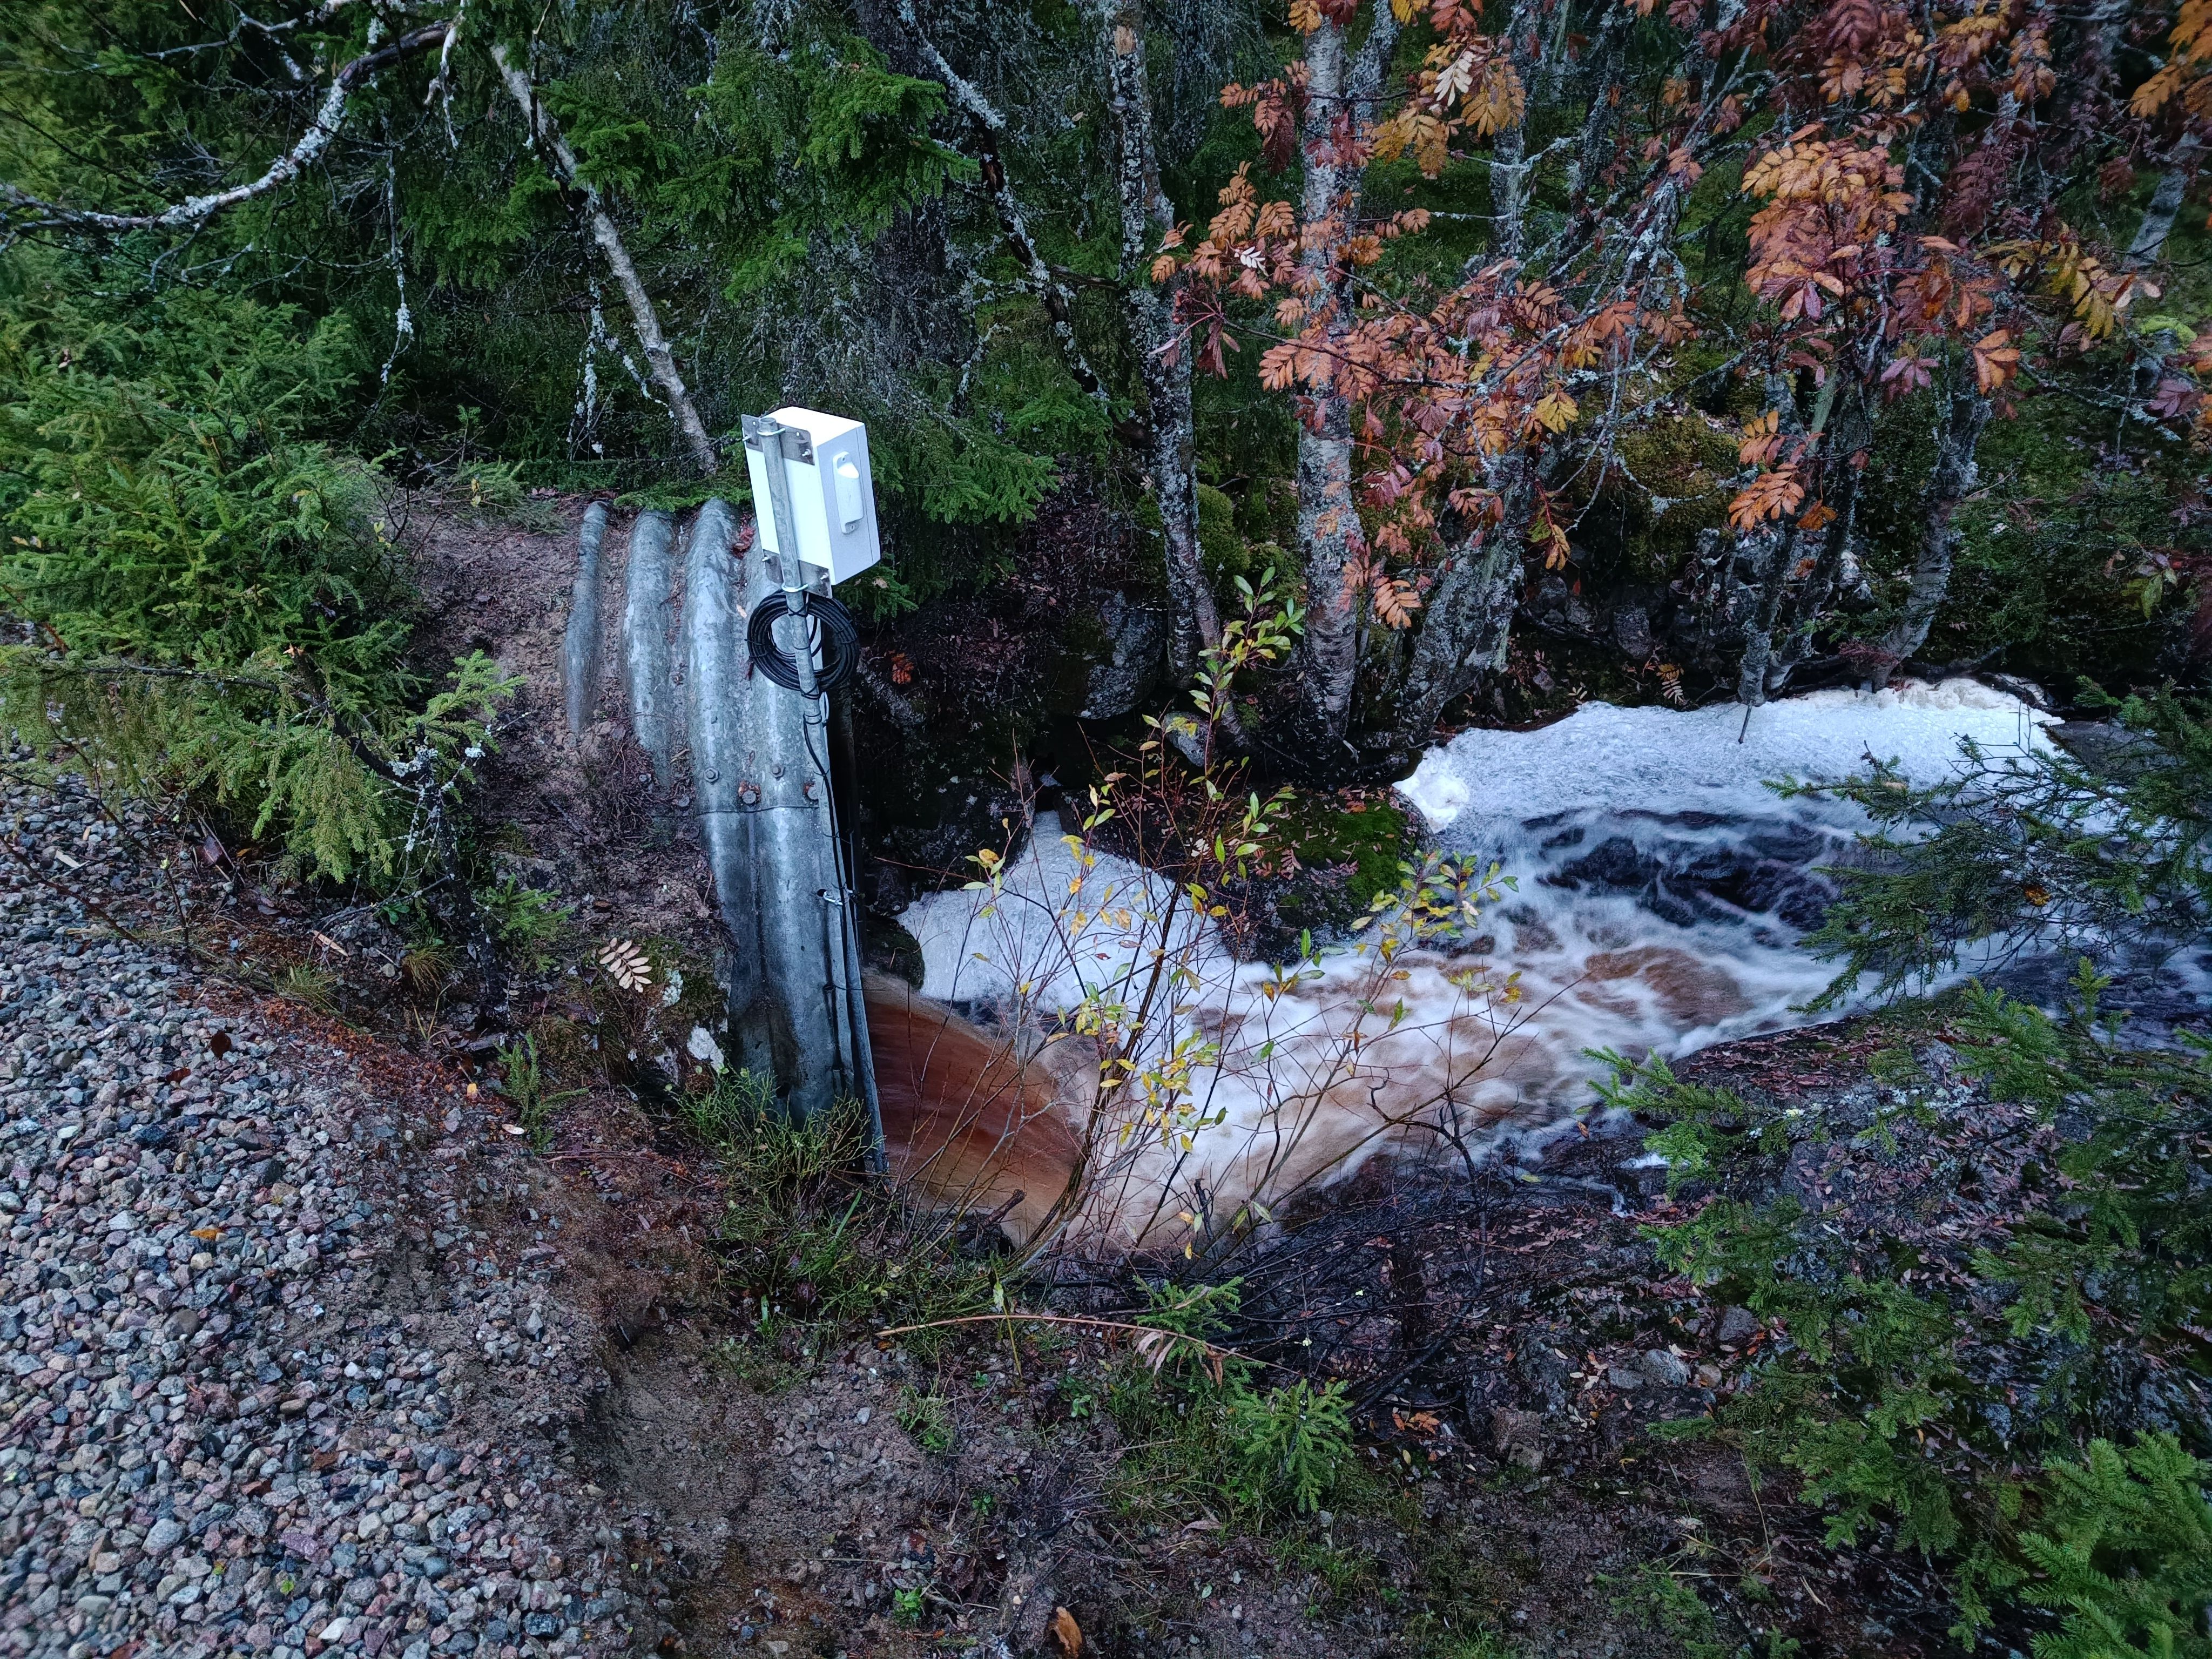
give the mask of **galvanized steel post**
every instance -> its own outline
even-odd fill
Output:
[[[872,1166],[884,1165],[883,1136],[865,1010],[853,884],[837,829],[828,753],[825,695],[817,685],[817,644],[784,462],[813,463],[807,434],[769,418],[745,418],[744,441],[767,455],[768,501],[780,554],[758,550],[744,560],[744,614],[780,588],[789,610],[780,628],[800,681],[797,696],[787,696],[760,673],[746,677],[742,685],[743,778],[728,807],[712,808],[702,791],[702,815],[732,811],[742,823],[749,870],[730,885],[750,890],[750,930],[726,896],[721,905],[734,940],[757,950],[757,987],[767,1004],[745,1012],[745,1025],[773,1033],[775,1070],[790,1111],[811,1119],[840,1097],[855,1098],[867,1108]],[[714,853],[720,836],[710,828],[708,840],[720,896],[728,860]],[[731,1012],[734,1026],[742,1015],[733,994]],[[703,706],[709,694],[702,685],[695,694]],[[695,774],[701,765],[695,726]]]

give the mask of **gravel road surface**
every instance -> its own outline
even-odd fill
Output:
[[[628,1570],[641,1550],[580,1462],[575,1443],[598,1372],[591,1325],[554,1294],[560,1221],[531,1206],[530,1164],[445,1073],[372,1051],[344,1028],[180,969],[170,955],[116,938],[90,907],[150,914],[149,866],[85,797],[9,793],[0,807],[0,1654],[189,1659],[216,1655],[477,1655],[483,1659],[618,1650],[658,1640],[653,1586]]]

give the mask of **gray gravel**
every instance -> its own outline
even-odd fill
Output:
[[[342,1031],[198,981],[157,951],[117,939],[33,871],[120,910],[145,892],[143,868],[102,833],[87,802],[12,791],[0,797],[0,1656],[386,1655],[394,1659],[609,1651],[657,1634],[649,1588],[628,1576],[627,1558],[642,1553],[578,1467],[571,1437],[598,1376],[590,1329],[553,1294],[558,1222],[512,1202],[504,1235],[477,1224],[489,1193],[532,1191],[519,1158],[461,1097],[402,1100],[362,1075]]]

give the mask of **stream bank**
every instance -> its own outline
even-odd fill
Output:
[[[1294,1232],[1310,1267],[1252,1262],[1254,1320],[1276,1298],[1323,1347],[1315,1367],[1366,1390],[1357,1468],[1316,1516],[1252,1517],[1150,1466],[1108,1403],[1131,1380],[1122,1349],[990,1326],[926,1348],[872,1338],[870,1322],[750,1318],[714,1269],[718,1182],[678,1128],[604,1091],[559,1114],[550,1143],[533,1152],[507,1103],[444,1066],[115,935],[85,902],[156,930],[167,900],[127,841],[162,851],[161,827],[129,819],[112,840],[88,800],[14,799],[6,904],[13,1272],[7,1651],[78,1655],[663,1653],[906,1656],[1054,1650],[1050,1614],[1065,1607],[1093,1654],[1386,1656],[1479,1651],[1483,1640],[1561,1656],[1677,1651],[1651,1595],[1680,1573],[1723,1574],[1716,1604],[1753,1630],[1784,1625],[1816,1652],[1936,1652],[1922,1571],[1903,1559],[1820,1549],[1818,1516],[1753,1488],[1723,1451],[1650,1441],[1642,1425],[1720,1397],[1766,1335],[1656,1269],[1636,1224],[1656,1188],[1632,1139],[1575,1140],[1472,1194],[1372,1173]],[[1827,1027],[1708,1051],[1697,1064],[1799,1091],[1838,1091],[1887,1037]],[[1062,1285],[1079,1309],[1113,1293]]]

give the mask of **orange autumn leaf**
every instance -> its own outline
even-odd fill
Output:
[[[1782,441],[1778,430],[1780,416],[1778,410],[1771,410],[1746,423],[1739,447],[1739,459],[1746,465],[1763,465],[1771,461],[1779,452]]]
[[[1976,343],[1972,349],[1978,391],[1986,397],[2002,388],[2017,373],[2021,359],[2020,349],[2010,345],[2008,331],[1998,328]]]
[[[1539,402],[1533,411],[1536,419],[1548,430],[1553,433],[1562,432],[1578,417],[1578,407],[1574,399],[1563,391],[1553,391]]]
[[[1416,612],[1422,605],[1421,598],[1412,584],[1401,579],[1380,577],[1372,588],[1373,604],[1377,618],[1393,630],[1402,630],[1411,626]]]
[[[1729,510],[1730,523],[1739,532],[1750,533],[1769,520],[1780,520],[1796,508],[1804,498],[1804,489],[1796,478],[1795,465],[1786,465],[1757,477],[1731,501]]]

